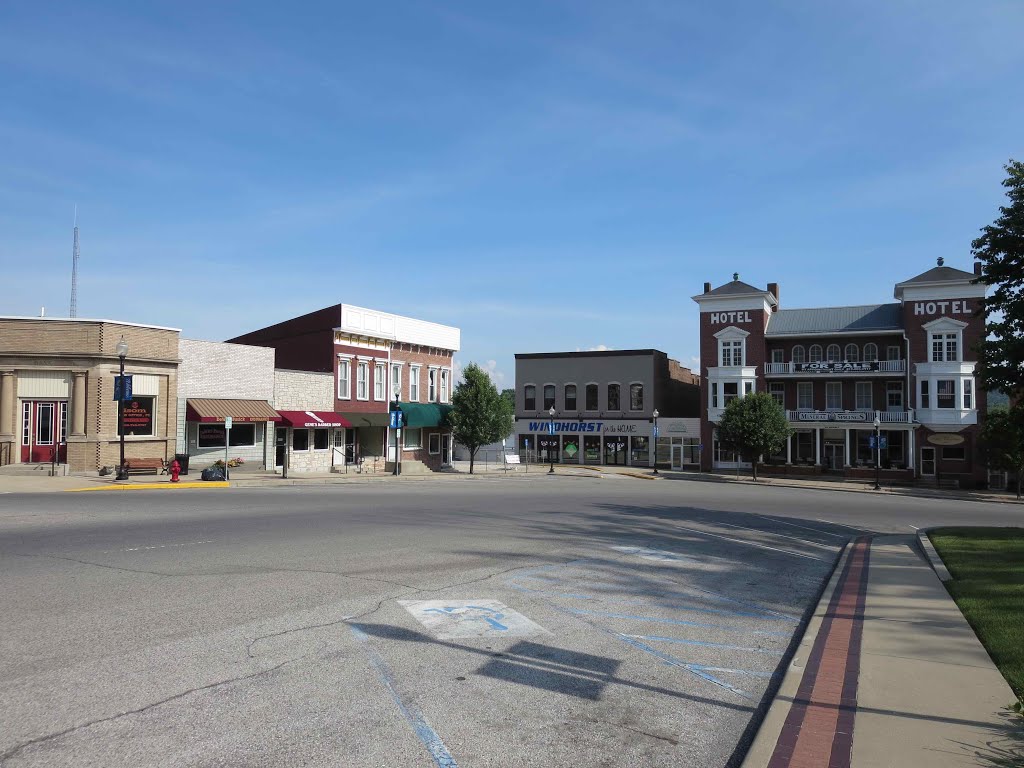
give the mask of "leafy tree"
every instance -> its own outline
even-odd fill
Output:
[[[999,470],[1015,473],[1017,477],[1017,499],[1021,499],[1021,484],[1024,479],[1024,405],[1017,404],[1010,408],[1000,406],[990,410],[982,427],[981,441],[989,466]]]
[[[979,282],[996,288],[984,302],[987,338],[978,344],[979,360],[976,372],[985,390],[1006,392],[1012,400],[1024,394],[1024,163],[1012,160],[1005,166],[1008,176],[1002,183],[1007,190],[1009,205],[1000,207],[1000,216],[994,223],[981,229],[983,234],[972,242],[972,252],[984,265]]]
[[[502,390],[500,394],[503,399],[507,400],[512,409],[513,413],[515,409],[515,389],[507,388]]]
[[[470,363],[463,371],[463,379],[456,385],[452,398],[453,411],[448,415],[454,438],[457,442],[467,447],[470,453],[470,474],[474,472],[475,456],[480,447],[504,438],[512,432],[514,409],[508,399],[500,395],[487,373],[474,363]]]
[[[743,459],[751,462],[753,469],[753,479],[757,481],[757,462],[763,455],[770,455],[781,449],[792,433],[784,410],[774,398],[767,393],[761,392],[734,399],[727,404],[717,429],[719,442],[728,449],[738,452]]]

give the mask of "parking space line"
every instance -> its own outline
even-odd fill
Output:
[[[728,541],[747,545],[804,558],[822,561],[822,559],[808,554],[770,546],[763,544],[725,536],[722,535],[683,526],[677,524],[676,527],[699,534],[721,539]]]
[[[581,615],[591,615],[609,618],[675,625],[680,626],[690,626],[742,633],[760,634],[769,636],[790,637],[792,633],[730,626],[658,617],[651,617],[595,611],[584,609],[569,609],[573,613]]]
[[[859,533],[863,533],[867,529],[856,527],[841,523],[819,518],[818,521],[821,522],[825,522],[829,524],[851,529]]]
[[[720,525],[780,537],[789,539],[813,546],[833,550],[838,548],[837,545],[829,545],[822,542],[817,542],[800,538],[790,535],[748,526],[744,526],[717,521],[700,521],[710,525]]]
[[[774,654],[775,652],[771,650],[740,646],[709,641],[696,640],[687,638],[680,638],[664,636],[653,636],[629,634],[628,637],[641,640],[673,643],[678,644],[699,646],[765,654]]]
[[[842,538],[846,541],[849,537],[844,535],[808,526],[798,524],[785,520],[751,512],[756,516],[772,522],[777,522],[786,525],[830,536]]]
[[[367,634],[355,624],[350,624],[350,630],[365,652],[396,705],[426,748],[432,759],[439,768],[458,768],[457,763],[439,736],[429,724],[421,711],[413,704],[403,700],[397,689],[395,678],[384,660],[371,646]]]

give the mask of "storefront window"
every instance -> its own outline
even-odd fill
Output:
[[[696,465],[700,463],[700,438],[683,438],[682,459],[683,464]]]
[[[580,459],[580,443],[579,436],[575,435],[562,435],[562,453],[563,461],[567,463],[578,463]]]
[[[589,436],[584,436],[584,460],[586,464],[601,464],[601,438],[598,436]]]
[[[154,436],[155,397],[138,396],[129,401],[124,401],[123,420],[123,428],[125,436]]]
[[[634,465],[644,465],[649,463],[649,438],[645,437],[639,437],[635,436],[630,438],[631,444],[631,456],[630,463]]]
[[[805,463],[814,463],[814,459],[815,441],[813,432],[809,430],[805,430],[797,433],[796,438],[796,460]]]
[[[866,430],[858,430],[855,432],[856,436],[857,453],[856,454],[858,463],[867,465],[874,466],[875,462],[875,451],[870,447],[870,442],[874,435],[873,432]]]
[[[329,429],[313,429],[314,438],[313,443],[314,450],[327,450],[329,443]]]
[[[559,463],[559,436],[537,435],[538,451],[538,460],[544,463]]]
[[[293,451],[302,452],[309,450],[309,429],[295,429],[293,432],[293,436],[292,445]]]
[[[420,428],[407,428],[402,430],[405,449],[420,449],[422,446],[422,434]]]
[[[215,424],[199,423],[198,428],[198,437],[197,444],[199,448],[225,448],[225,428],[223,424]],[[250,447],[256,445],[256,425],[252,423],[236,423],[230,431],[230,447]]]
[[[607,410],[612,411],[616,411],[620,410],[620,384],[609,384],[607,400],[608,401]]]

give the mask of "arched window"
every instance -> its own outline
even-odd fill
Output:
[[[792,363],[806,363],[806,355],[805,348],[801,345],[795,345],[792,350]]]
[[[822,361],[822,348],[819,344],[815,344],[810,346],[809,351],[809,363],[817,363]]]
[[[644,407],[643,398],[643,383],[632,383],[630,386],[630,411],[642,411]]]
[[[864,346],[864,360],[871,362],[878,361],[878,346],[874,343],[869,343]]]
[[[524,410],[529,411],[533,411],[537,410],[536,405],[536,386],[532,384],[527,384],[524,388]]]
[[[839,344],[830,344],[827,349],[826,357],[828,362],[839,362],[841,357],[841,350]]]
[[[566,384],[564,388],[564,408],[568,411],[573,411],[577,410],[577,386],[574,384]]]
[[[609,383],[607,389],[607,411],[616,411],[620,410],[620,385],[617,383]]]
[[[546,384],[543,388],[543,410],[547,411],[555,406],[555,384]]]
[[[859,347],[855,344],[851,343],[846,345],[844,359],[848,362],[859,362]]]
[[[586,384],[585,391],[585,407],[587,411],[596,411],[599,409],[598,398],[598,386],[596,383]]]

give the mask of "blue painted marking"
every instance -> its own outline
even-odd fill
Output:
[[[707,671],[740,674],[763,678],[772,678],[778,673],[774,672],[768,672],[740,669],[726,668],[693,664],[694,667]]]
[[[792,633],[729,626],[682,620],[605,612],[582,609],[568,609],[574,614],[599,616],[609,618],[667,624],[682,626],[690,626],[745,633],[758,634],[781,637],[790,637]]]
[[[394,677],[384,661],[369,643],[369,638],[357,625],[351,624],[350,629],[357,641],[361,644],[396,705],[426,748],[438,768],[458,768],[457,763],[439,736],[429,724],[420,710],[413,704],[404,702],[398,692]]]
[[[429,613],[431,612],[450,615],[460,610],[469,609],[491,613],[494,616],[484,616],[480,617],[493,628],[502,631],[507,631],[508,627],[500,623],[498,620],[504,618],[504,614],[487,607],[471,605],[424,609],[423,613]]]
[[[756,653],[769,654],[775,655],[773,651],[750,647],[745,647],[706,641],[683,638],[679,638],[660,636],[628,635],[633,638],[643,640],[656,641],[716,648]]]
[[[636,648],[660,659],[669,665],[682,668],[711,683],[747,699],[753,698],[750,694],[710,674],[705,667],[683,661],[669,654],[657,650],[649,645],[629,636],[612,632],[613,635]]]

